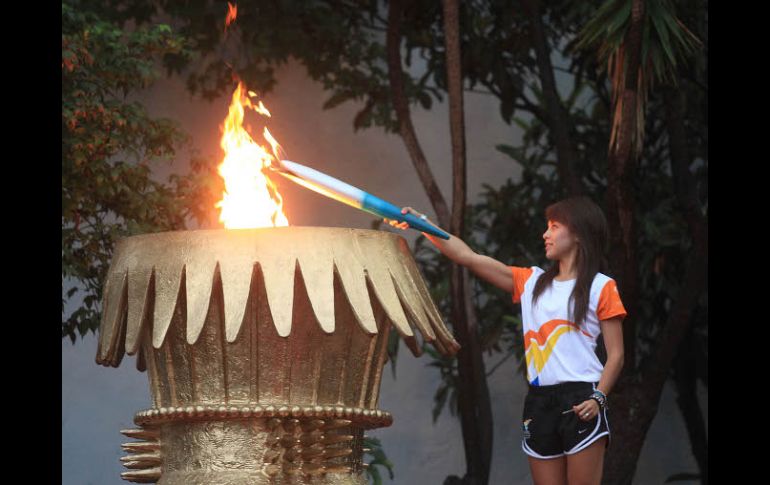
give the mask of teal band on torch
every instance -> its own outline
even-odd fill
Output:
[[[411,227],[444,239],[449,239],[449,235],[443,231],[409,213],[405,214],[401,213],[401,209],[393,204],[368,193],[364,193],[361,208],[369,212],[373,212],[377,215],[402,222],[407,222]]]

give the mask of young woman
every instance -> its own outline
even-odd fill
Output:
[[[537,485],[600,484],[605,450],[609,445],[610,430],[606,412],[607,397],[616,381],[623,365],[622,320],[626,314],[614,280],[599,271],[604,269],[603,253],[608,239],[607,223],[602,210],[585,196],[560,201],[546,208],[547,229],[543,234],[545,257],[553,263],[548,268],[508,266],[490,257],[475,253],[460,239],[452,235],[446,240],[422,233],[449,259],[468,268],[479,277],[512,294],[513,303],[521,302],[523,331],[529,390],[525,400],[522,419],[522,448],[528,457],[532,477]],[[603,367],[595,352],[598,335],[603,334],[607,355],[606,363]],[[426,216],[409,207],[403,207],[402,213],[409,212],[433,224]],[[409,224],[385,219],[396,228],[407,229]]]

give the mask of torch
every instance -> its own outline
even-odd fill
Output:
[[[384,217],[408,223],[410,227],[423,231],[444,239],[449,239],[449,235],[426,221],[408,213],[402,214],[400,208],[389,202],[326,174],[295,162],[280,159],[278,168],[274,164],[269,165],[273,170],[298,184],[355,208],[360,209],[379,217]]]

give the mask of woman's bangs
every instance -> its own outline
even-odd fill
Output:
[[[545,213],[547,220],[557,222],[572,227],[572,222],[567,206],[562,202],[557,202],[547,207]]]

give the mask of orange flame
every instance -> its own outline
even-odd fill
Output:
[[[225,31],[226,31],[229,25],[236,19],[237,15],[237,5],[229,3],[228,1],[228,12],[226,17],[225,26]]]
[[[272,148],[272,154],[255,142],[243,126],[244,108],[248,108],[266,116],[270,116],[261,101],[256,107],[246,95],[243,85],[239,83],[232,97],[229,113],[224,122],[221,146],[225,153],[224,159],[217,169],[225,182],[224,198],[215,205],[222,210],[219,219],[227,229],[288,226],[288,221],[282,211],[282,199],[276,187],[263,172],[263,168],[269,167],[281,149],[278,143],[265,127],[263,136]]]

